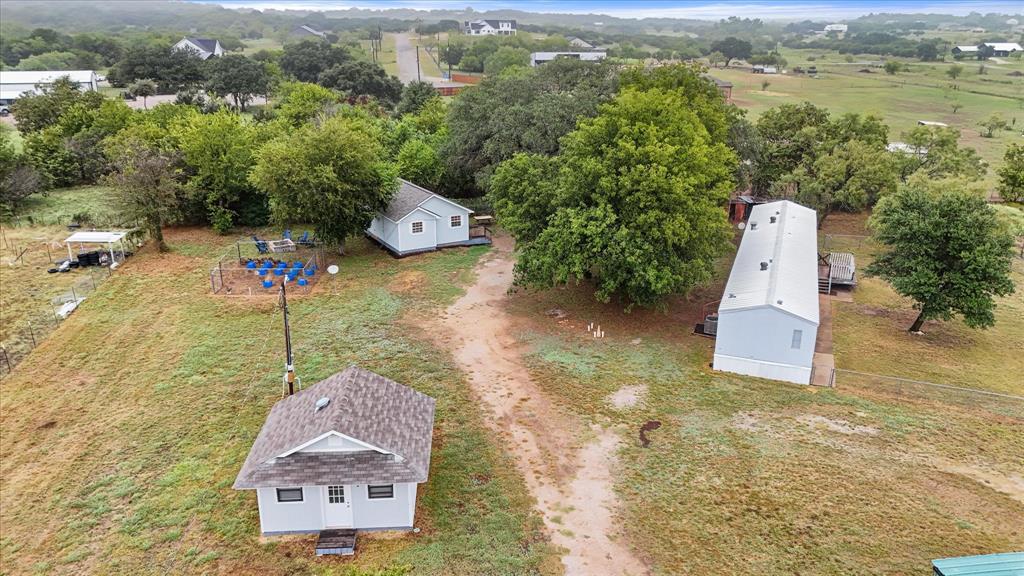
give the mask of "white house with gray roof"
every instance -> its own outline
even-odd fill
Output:
[[[417,485],[427,480],[430,462],[435,399],[372,372],[351,365],[347,369],[277,402],[272,408],[235,481],[234,489],[256,491],[262,535],[322,532],[340,529],[359,530],[410,529],[414,526]]]
[[[171,48],[175,51],[184,50],[190,51],[202,60],[206,60],[212,57],[218,57],[224,54],[224,50],[217,39],[211,39],[188,37],[184,37]]]
[[[516,35],[517,31],[517,20],[481,19],[463,22],[463,34],[472,35],[478,36],[483,35]]]
[[[755,206],[752,210],[719,306],[713,368],[718,370],[803,384],[810,383],[819,318],[817,234],[816,211],[789,201],[778,201]]]
[[[369,237],[398,257],[454,246],[465,246],[491,243],[487,237],[470,237],[470,217],[473,211],[433,192],[405,180],[400,180],[400,185],[386,210],[377,214],[366,232]]]

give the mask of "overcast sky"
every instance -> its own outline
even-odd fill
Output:
[[[514,9],[535,12],[588,14],[604,14],[626,18],[663,17],[717,19],[735,16],[769,19],[788,19],[854,18],[871,12],[906,13],[934,13],[963,15],[973,12],[1024,13],[1024,2],[982,1],[969,0],[951,1],[916,1],[910,0],[887,2],[883,0],[867,1],[825,1],[801,0],[768,2],[752,1],[724,2],[637,0],[632,1],[588,0],[521,0],[517,1],[495,0],[474,1],[456,0],[193,0],[231,7],[244,7],[260,9],[281,9],[326,10],[352,8],[372,8],[452,9],[457,10],[470,6],[475,10]]]

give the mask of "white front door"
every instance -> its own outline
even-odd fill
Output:
[[[350,486],[339,486],[327,486],[323,487],[324,515],[325,527],[330,528],[344,528],[352,526],[352,511],[350,495],[351,493]]]

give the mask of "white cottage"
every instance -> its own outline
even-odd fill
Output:
[[[778,201],[755,206],[751,213],[719,307],[713,369],[766,378],[804,384],[810,383],[819,316],[818,291],[817,224],[815,211],[790,201]]]
[[[491,241],[485,237],[471,237],[469,220],[473,211],[428,190],[405,180],[400,180],[400,185],[386,210],[375,217],[366,232],[369,237],[398,257],[447,247],[486,244]]]
[[[410,529],[414,526],[417,485],[427,480],[430,461],[435,399],[369,371],[353,366],[274,404],[234,484],[234,489],[256,491],[262,535],[310,533],[340,529],[361,530]]]

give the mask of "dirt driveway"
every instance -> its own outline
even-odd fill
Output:
[[[494,249],[477,265],[477,281],[447,311],[443,320],[446,342],[485,408],[492,413],[491,425],[502,438],[511,453],[533,496],[554,544],[564,550],[562,559],[567,575],[613,576],[646,574],[650,571],[625,544],[615,518],[616,499],[613,490],[619,436],[612,430],[587,425],[558,408],[531,379],[514,338],[510,333],[511,322],[503,307],[512,278],[514,259],[511,239],[497,237]]]

